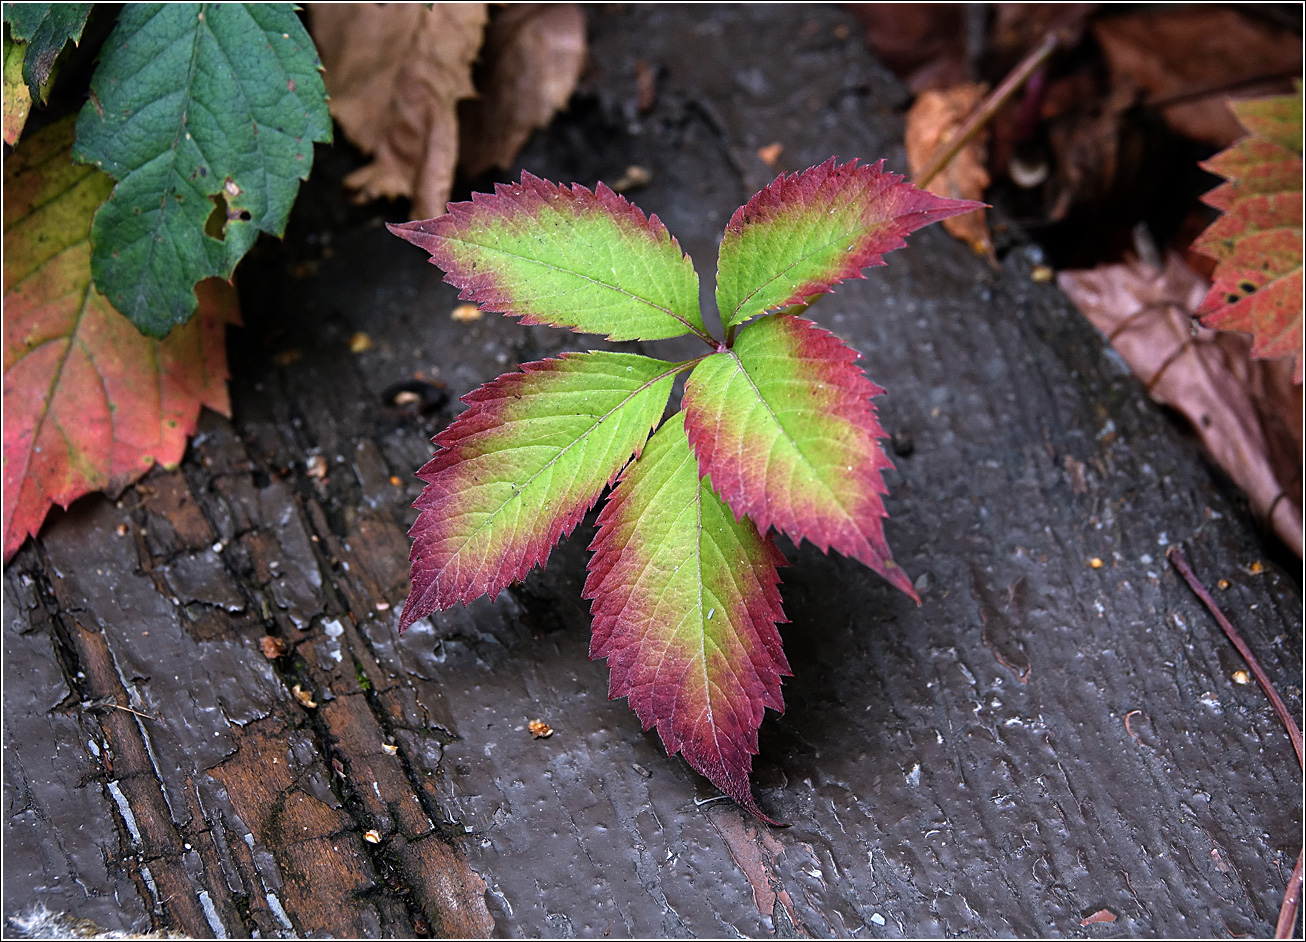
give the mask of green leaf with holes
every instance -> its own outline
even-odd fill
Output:
[[[281,236],[299,185],[311,169],[314,142],[330,140],[331,127],[316,49],[290,4],[127,4],[104,48],[87,103],[78,118],[74,159],[96,165],[119,182],[94,219],[91,233],[93,278],[98,289],[144,333],[160,337],[195,314],[195,283],[209,276],[229,277],[260,231]],[[220,213],[219,238],[205,233],[206,223],[215,212]]]

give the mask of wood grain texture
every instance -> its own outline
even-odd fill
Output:
[[[940,231],[925,231],[868,279],[842,285],[807,314],[864,352],[882,422],[895,439],[887,538],[924,599],[920,608],[855,562],[802,550],[784,571],[787,713],[764,722],[754,776],[762,809],[793,827],[761,828],[646,735],[623,702],[608,702],[606,669],[587,658],[589,615],[582,594],[588,525],[556,549],[547,568],[501,594],[394,631],[407,586],[408,528],[430,437],[455,417],[449,406],[419,416],[392,405],[384,393],[420,370],[458,396],[518,363],[603,343],[489,316],[466,324],[449,319],[456,293],[382,229],[379,208],[348,208],[337,193],[351,157],[324,151],[283,244],[261,246],[241,270],[245,330],[232,335],[233,420],[208,416],[179,471],[153,473],[115,503],[91,497],[55,521],[5,570],[5,919],[42,905],[118,930],[165,928],[195,936],[430,935],[1168,935],[1270,934],[1301,834],[1300,778],[1291,747],[1257,689],[1232,682],[1237,656],[1163,558],[1166,544],[1181,541],[1199,574],[1231,582],[1221,599],[1293,710],[1301,713],[1301,588],[1263,545],[1238,500],[1052,286],[1032,283],[1027,249],[1010,247],[998,274]],[[819,6],[589,9],[593,68],[570,112],[528,146],[521,162],[543,178],[593,183],[641,163],[653,182],[633,198],[663,219],[698,264],[708,299],[717,237],[736,206],[774,176],[755,150],[780,139],[789,170],[853,155],[902,169],[901,87],[869,58],[848,15]],[[686,338],[625,348],[672,360],[697,347]],[[660,78],[654,106],[640,113],[637,60]],[[259,650],[266,633],[283,639],[289,652],[272,663]],[[525,726],[538,717],[556,732],[537,741]],[[352,355],[347,338],[361,329],[373,346]],[[1117,918],[1084,930],[1080,921],[1106,908]],[[308,474],[310,456],[325,458],[325,477]]]

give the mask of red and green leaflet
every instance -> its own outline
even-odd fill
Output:
[[[401,617],[401,628],[432,612],[488,594],[491,598],[545,560],[558,539],[570,532],[642,445],[663,414],[678,367],[637,355],[592,351],[524,365],[522,372],[507,374],[464,397],[470,408],[433,440],[442,450],[418,472],[427,485],[415,505],[421,512],[412,529],[412,590]]]
[[[862,269],[883,264],[883,254],[906,245],[904,236],[930,223],[978,209],[979,203],[941,198],[902,182],[902,177],[882,171],[883,160],[871,167],[857,166],[856,160],[840,166],[833,158],[802,173],[782,175],[736,211],[726,228],[719,257],[716,299],[723,323],[729,330],[764,312],[805,303],[849,278],[863,278]]]
[[[706,357],[688,378],[683,403],[688,433],[704,475],[710,474],[729,504],[765,530],[773,526],[798,542],[805,538],[824,552],[830,548],[863,562],[915,599],[912,582],[893,561],[883,534],[883,471],[892,466],[879,444],[884,435],[868,399],[884,391],[867,380],[855,363],[861,355],[812,322],[790,314],[765,318],[741,334],[732,348]]]
[[[740,804],[759,815],[747,778],[765,708],[783,709],[779,678],[790,673],[775,624],[785,620],[780,603],[777,568],[785,557],[745,516],[739,520],[700,473],[684,430],[683,414],[676,414],[659,429],[638,461],[630,465],[600,515],[584,597],[594,600],[591,657],[609,660],[611,698],[625,696],[647,730],[656,725],[669,753],[680,751],[688,762]]]
[[[1196,312],[1207,327],[1253,333],[1253,354],[1265,358],[1296,356],[1295,382],[1302,383],[1303,303],[1303,100],[1300,86],[1295,95],[1233,103],[1230,108],[1252,134],[1201,165],[1227,180],[1202,199],[1223,213],[1194,243],[1195,250],[1217,259],[1213,287]]]
[[[523,173],[521,185],[496,185],[495,194],[475,194],[471,202],[451,204],[447,215],[388,227],[393,233],[431,252],[431,261],[447,273],[445,280],[461,289],[461,299],[476,301],[483,309],[521,317],[523,323],[567,327],[579,332],[607,334],[609,340],[664,339],[692,332],[707,339],[698,305],[698,279],[690,261],[656,216],[650,218],[601,183],[594,192],[578,185],[569,189]]]
[[[441,450],[418,474],[426,483],[413,529],[412,588],[399,627],[484,594],[493,597],[539,564],[619,477],[599,518],[584,596],[593,602],[592,656],[609,660],[611,697],[626,697],[646,729],[656,726],[664,744],[744,807],[766,820],[752,796],[749,774],[765,709],[783,710],[780,679],[790,673],[776,625],[783,622],[777,569],[785,560],[768,535],[771,528],[858,559],[915,599],[911,580],[894,562],[883,532],[886,458],[871,398],[881,392],[856,366],[860,355],[813,322],[777,310],[807,303],[903,245],[906,234],[933,221],[978,209],[982,204],[934,197],[881,168],[831,161],[778,179],[734,214],[720,249],[717,296],[727,337],[717,341],[702,324],[695,270],[663,225],[608,189],[558,186],[531,176],[451,207],[447,215],[390,228],[426,251],[464,298],[527,322],[640,341],[695,334],[709,351],[679,364],[632,354],[592,352],[529,364],[463,397],[469,408],[434,440]],[[689,372],[682,411],[662,422],[675,375]]]

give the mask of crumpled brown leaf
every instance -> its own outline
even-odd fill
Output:
[[[1277,361],[1251,361],[1249,337],[1197,327],[1191,315],[1209,287],[1173,253],[1162,270],[1140,262],[1100,266],[1091,270],[1061,272],[1057,282],[1085,316],[1105,334],[1143,382],[1154,399],[1185,414],[1215,460],[1248,495],[1252,509],[1299,557],[1303,555],[1301,435],[1302,391]]]
[[[987,90],[985,84],[960,84],[947,89],[922,91],[906,115],[905,148],[908,165],[913,176],[917,175],[947,143],[982,99]],[[988,131],[984,130],[974,136],[941,171],[924,188],[936,195],[949,198],[980,200],[991,179],[985,166]],[[950,234],[971,246],[975,253],[992,256],[993,248],[984,210],[944,219],[943,226]]]
[[[966,80],[968,72],[964,31],[964,11],[961,3],[855,3],[847,6],[857,17],[865,30],[865,41],[882,63],[901,78],[913,91],[950,86]]]
[[[527,3],[508,5],[492,19],[486,33],[482,57],[484,68],[476,77],[480,97],[465,101],[459,106],[460,132],[459,166],[470,178],[492,168],[508,168],[533,131],[545,126],[568,101],[577,84],[586,59],[585,19],[576,4]]]
[[[396,4],[310,4],[311,29],[324,65],[332,112],[348,139],[374,158],[373,162],[349,175],[345,181],[361,202],[380,197],[411,197],[413,218],[427,218],[444,213],[456,168],[473,177],[493,167],[509,167],[533,130],[542,127],[569,101],[585,62],[585,20],[576,4],[508,4],[490,17],[485,3]]]
[[[457,102],[475,95],[470,72],[482,43],[488,8],[480,3],[390,4],[310,4],[311,29],[323,63],[332,112],[347,137],[375,160],[349,175],[344,182],[364,201],[378,197],[411,197],[415,219],[444,213],[457,161],[458,143]]]
[[[1232,92],[1242,99],[1292,90],[1286,77],[1300,74],[1302,60],[1301,37],[1273,29],[1226,6],[1199,4],[1163,8],[1098,19],[1091,28],[1107,60],[1114,86],[1126,82],[1147,94],[1147,102],[1160,105],[1163,118],[1175,132],[1222,148],[1244,134],[1224,103]]]

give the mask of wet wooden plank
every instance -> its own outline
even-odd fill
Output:
[[[180,470],[154,473],[116,502],[90,497],[53,524],[5,571],[5,917],[42,905],[118,930],[166,928],[192,935],[603,935],[1268,934],[1301,832],[1300,782],[1290,747],[1257,689],[1232,682],[1237,656],[1162,558],[1166,544],[1183,541],[1200,572],[1232,583],[1222,598],[1296,712],[1301,713],[1301,594],[1192,444],[1143,395],[1053,287],[1031,283],[1029,250],[1016,246],[996,274],[938,231],[923,232],[886,267],[822,300],[812,315],[862,349],[897,449],[888,537],[925,599],[918,609],[857,564],[799,548],[784,571],[787,713],[764,724],[756,777],[761,804],[793,827],[760,828],[643,732],[623,702],[608,702],[605,666],[587,660],[586,526],[521,586],[397,633],[417,469],[456,407],[407,414],[382,395],[420,371],[458,396],[517,363],[600,342],[490,317],[466,324],[448,318],[456,297],[422,258],[385,234],[375,208],[347,208],[337,187],[352,158],[325,152],[283,244],[262,246],[241,272],[246,329],[232,333],[234,420],[209,416]],[[779,141],[791,170],[837,155],[900,158],[902,89],[866,55],[850,17],[832,8],[771,7],[591,9],[592,61],[582,96],[521,158],[538,175],[591,183],[642,163],[653,181],[633,198],[662,218],[696,260],[709,298],[716,238],[733,208],[771,176],[755,149]],[[654,107],[638,110],[637,62],[660,77]],[[1104,907],[1118,918],[1085,931],[1080,921]],[[556,735],[536,741],[524,727],[538,716]],[[269,661],[259,642],[270,633],[287,652]],[[355,356],[346,341],[361,329],[373,347]],[[644,345],[672,357],[681,346]]]

